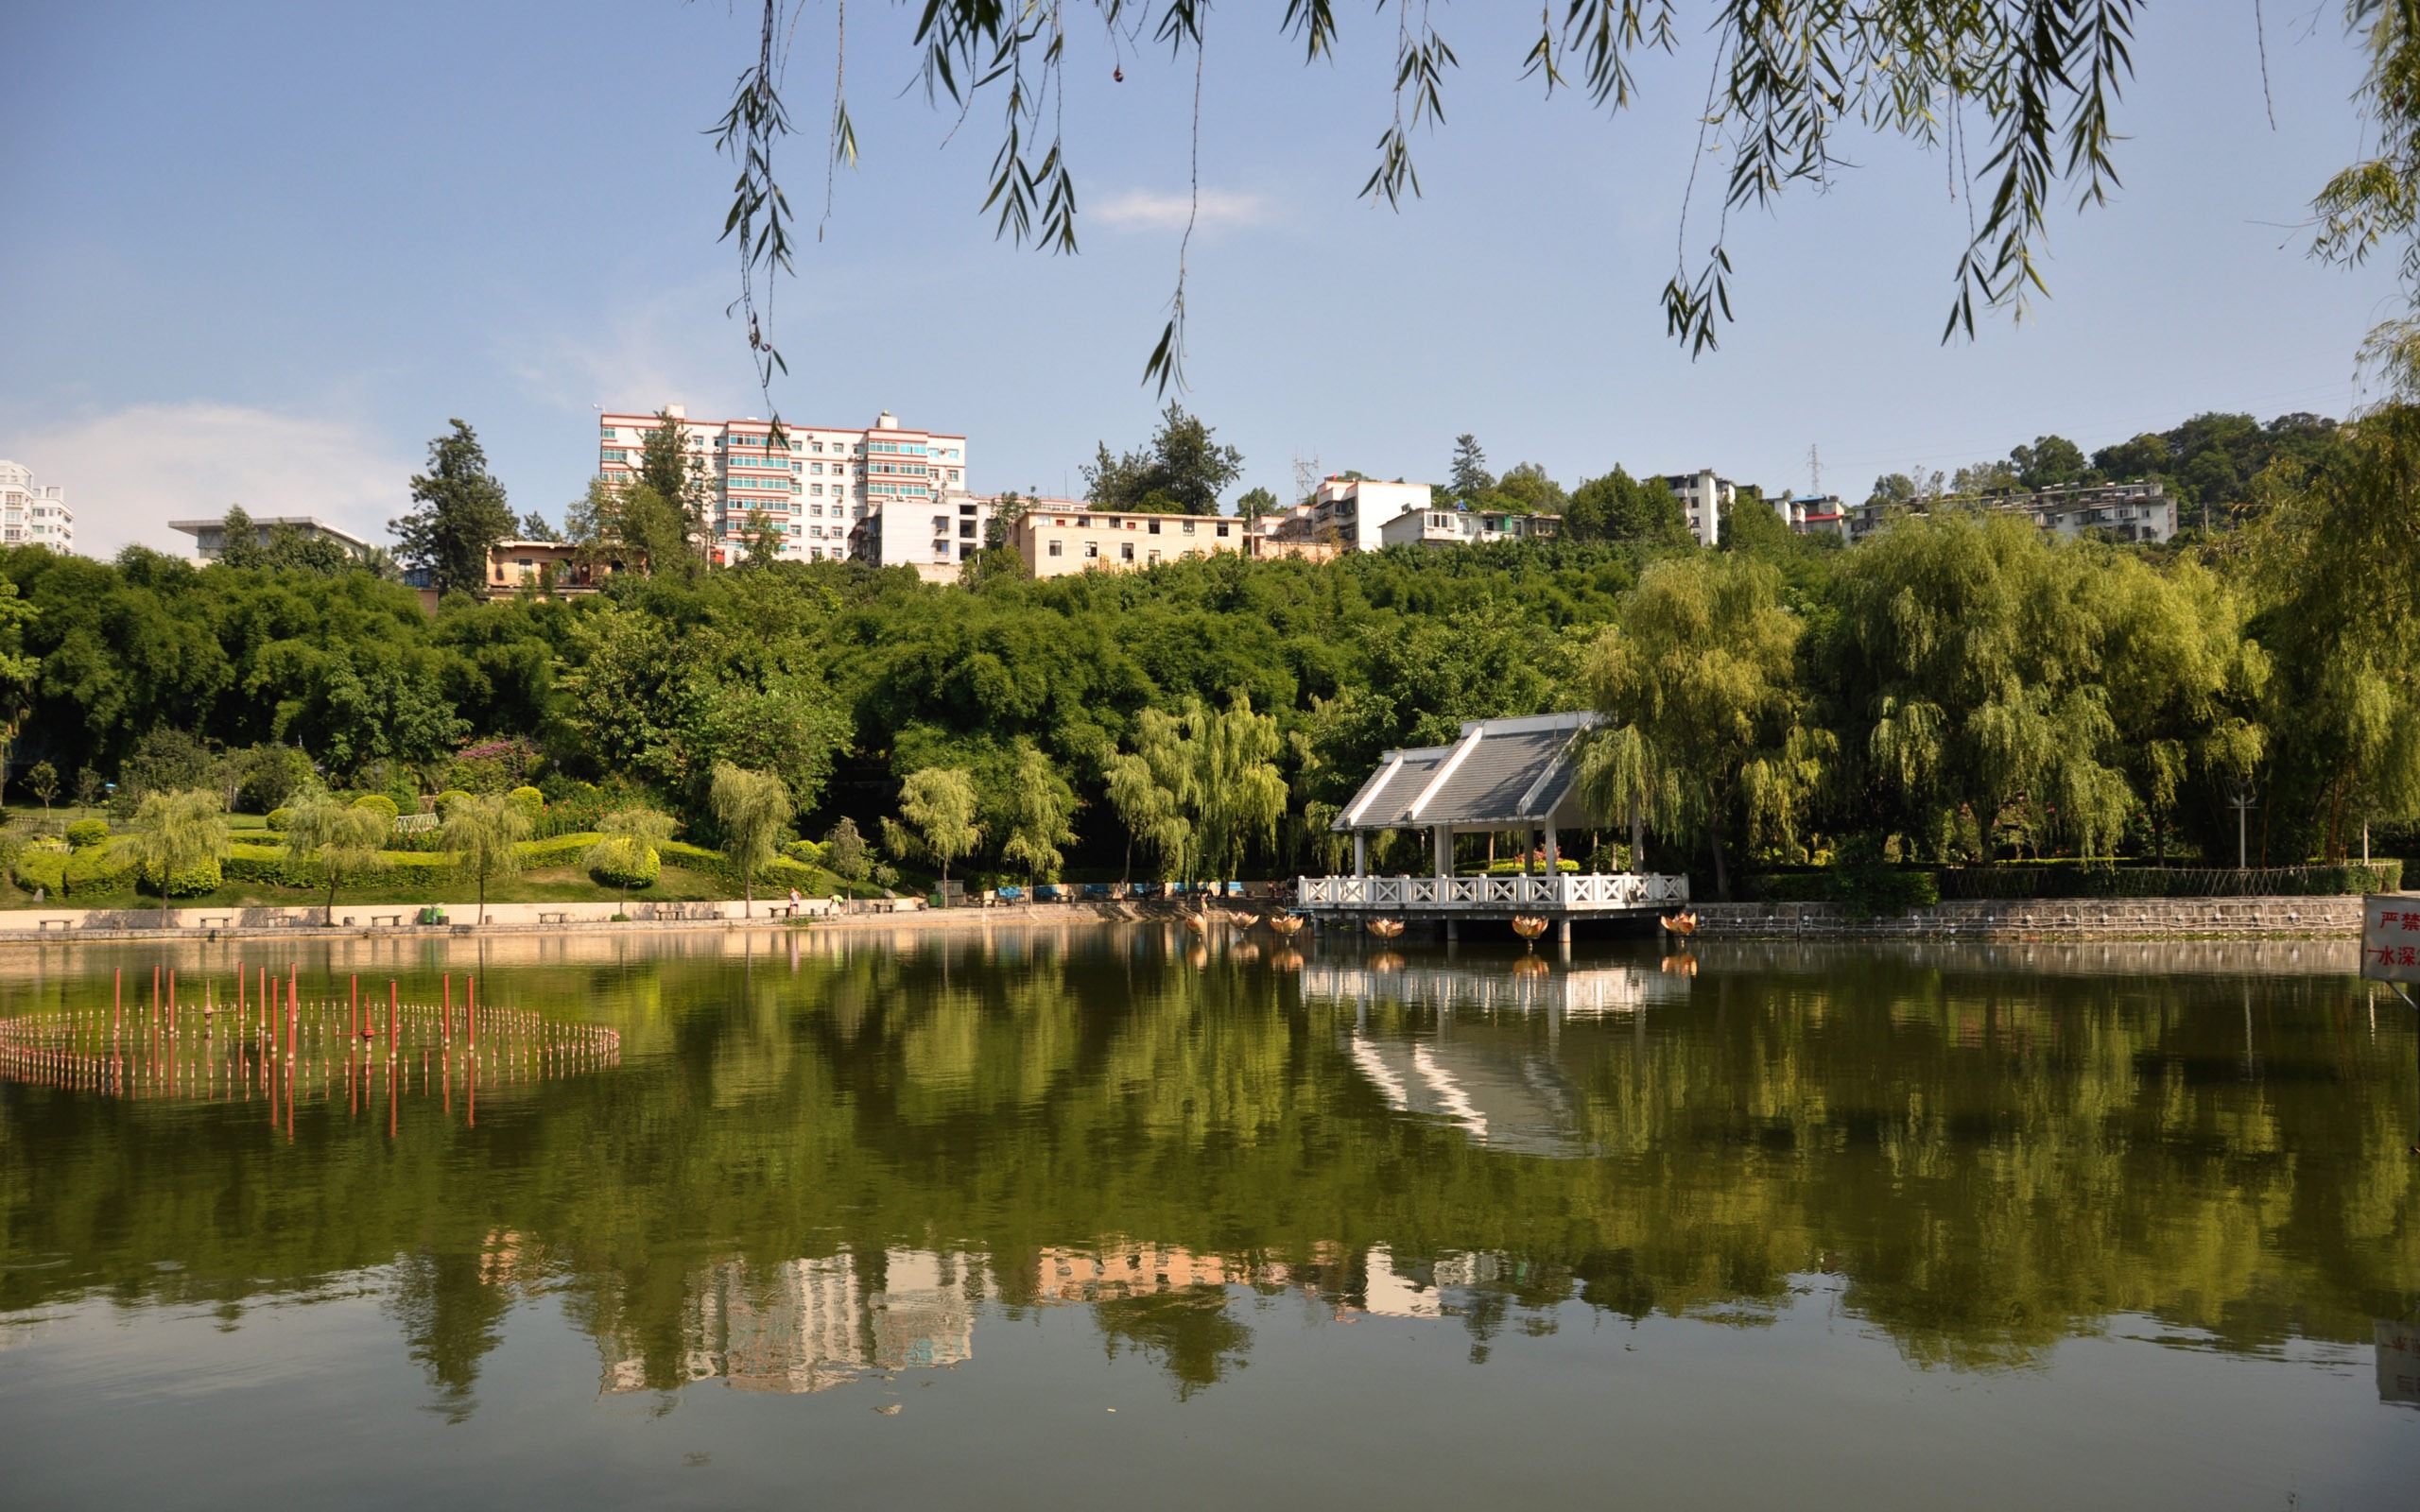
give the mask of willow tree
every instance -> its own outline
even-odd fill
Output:
[[[291,810],[285,833],[285,851],[289,867],[315,861],[321,867],[328,889],[323,923],[333,924],[333,908],[339,884],[364,873],[378,864],[382,842],[391,829],[392,819],[377,810],[355,807],[332,797],[322,796]]]
[[[882,820],[885,844],[894,854],[929,860],[937,865],[941,883],[946,886],[950,863],[974,851],[981,843],[985,833],[977,818],[977,798],[972,775],[959,768],[928,767],[912,772],[902,783],[898,818]]]
[[[2274,731],[2271,808],[2288,801],[2309,816],[2328,858],[2344,856],[2353,832],[2372,820],[2420,814],[2420,673],[2411,654],[2420,624],[2412,585],[2420,579],[2420,407],[2394,404],[2358,421],[2340,462],[2307,477],[2270,480],[2268,511],[2252,542],[2253,582],[2263,596],[2255,627],[2274,651],[2279,671],[2269,691],[2268,716]]]
[[[2111,855],[2135,800],[2122,765],[2121,737],[2103,668],[2118,601],[2095,547],[2053,544],[2028,518],[1958,508],[1901,522],[1844,558],[1836,579],[1839,638],[1828,649],[1829,672],[1849,730],[1862,736],[1853,750],[1886,824],[1938,856],[1964,850],[1989,860],[2003,828],[2039,850],[2047,838],[2064,838],[2083,856]]]
[[[1059,846],[1073,843],[1077,837],[1070,822],[1077,804],[1073,789],[1055,765],[1029,742],[1022,742],[1006,807],[1007,824],[1000,850],[1003,862],[1024,867],[1028,883],[1057,877],[1063,858]]]
[[[599,822],[599,840],[583,853],[582,864],[592,870],[621,877],[622,912],[626,912],[631,881],[635,876],[644,886],[661,863],[657,848],[671,838],[675,823],[669,816],[641,807],[609,812]]]
[[[526,810],[503,795],[461,797],[447,806],[441,829],[441,842],[476,880],[480,925],[485,924],[485,889],[491,874],[518,872],[522,861],[517,843],[528,835],[532,823]]]
[[[714,768],[709,797],[712,811],[724,837],[724,851],[739,870],[743,886],[743,917],[752,913],[752,875],[775,856],[781,834],[794,812],[789,791],[780,779],[769,772],[754,771],[719,762]]]
[[[1113,756],[1108,763],[1110,798],[1128,826],[1180,881],[1231,876],[1254,844],[1271,845],[1286,809],[1288,787],[1274,761],[1283,745],[1274,717],[1254,712],[1248,694],[1237,688],[1223,710],[1215,710],[1190,695],[1175,713],[1147,710],[1138,717],[1132,752]]]
[[[1751,837],[1791,830],[1811,798],[1823,750],[1800,727],[1801,693],[1794,657],[1802,630],[1796,617],[1780,603],[1778,573],[1760,560],[1717,553],[1696,553],[1650,566],[1592,650],[1585,676],[1596,705],[1617,726],[1636,730],[1635,746],[1618,761],[1634,765],[1615,780],[1615,757],[1599,759],[1599,790],[1656,804],[1659,827],[1704,836],[1711,847],[1718,896],[1728,899],[1734,821],[1749,823]]]
[[[170,898],[182,880],[205,867],[214,868],[229,852],[230,837],[219,796],[213,790],[192,789],[146,794],[136,813],[136,833],[130,837],[126,847],[147,875],[156,874],[161,887],[161,926],[165,928]]]

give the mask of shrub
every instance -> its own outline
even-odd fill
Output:
[[[535,787],[524,785],[515,787],[507,795],[508,800],[534,821],[544,809],[544,796]]]
[[[291,816],[291,809],[281,806],[270,810],[265,816],[266,828],[271,832],[281,833],[287,829]]]
[[[114,845],[104,845],[75,851],[67,857],[60,891],[71,896],[86,896],[125,891],[133,884],[136,863]]]
[[[654,847],[642,847],[626,838],[604,838],[589,849],[586,854],[587,873],[597,885],[619,888],[633,888],[650,886],[660,875],[660,857]]]
[[[40,887],[55,898],[65,892],[65,872],[68,857],[67,851],[47,847],[29,848],[20,854],[10,870],[18,887],[30,893]]]
[[[383,794],[368,794],[354,800],[352,807],[379,813],[390,822],[398,816],[401,811],[394,799]]]
[[[326,888],[326,873],[316,860],[292,860],[284,848],[238,843],[231,847],[223,867],[224,877],[233,881],[319,890]],[[349,880],[348,886],[368,884],[397,884],[432,886],[451,874],[454,857],[446,854],[427,854],[389,850],[381,852],[376,866]]]
[[[104,818],[88,817],[72,822],[65,829],[66,839],[71,847],[78,850],[105,843],[111,836],[110,826]]]
[[[804,895],[817,897],[831,896],[829,874],[785,856],[778,856],[754,872],[754,887],[759,896],[781,893],[794,887]],[[735,890],[742,886],[738,868],[722,852],[672,840],[659,848],[664,861],[713,877]]]
[[[435,800],[435,810],[441,816],[456,801],[474,796],[460,788],[450,788],[438,795]]]
[[[816,867],[828,865],[830,847],[828,843],[803,839],[790,843],[783,848],[783,856],[805,866]]]

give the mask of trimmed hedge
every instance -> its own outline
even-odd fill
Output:
[[[65,837],[70,847],[78,850],[105,843],[111,836],[111,830],[107,820],[97,817],[87,817],[70,823],[65,830]]]
[[[536,868],[578,864],[588,850],[602,837],[597,832],[590,831],[562,834],[546,838],[518,842],[516,848],[525,868]]]
[[[783,892],[795,888],[807,897],[830,897],[833,887],[827,874],[785,856],[776,856],[754,873],[754,888],[758,896]],[[740,889],[743,884],[737,868],[721,852],[678,841],[667,841],[657,848],[663,861],[715,878],[733,889]]]
[[[292,860],[282,846],[233,845],[223,866],[224,876],[231,881],[324,890],[328,883],[324,869],[316,859]],[[378,864],[348,880],[348,885],[400,883],[410,885],[430,885],[453,872],[452,855],[383,851]]]
[[[391,823],[401,813],[400,807],[392,799],[382,794],[368,794],[354,800],[352,807],[379,813]]]
[[[10,870],[17,886],[30,893],[40,887],[52,897],[63,895],[65,891],[65,872],[70,854],[65,850],[45,847],[27,849],[19,855]]]
[[[284,833],[289,826],[291,816],[290,808],[281,806],[270,809],[265,816],[264,822],[267,829],[273,833]]]
[[[205,895],[217,889],[223,883],[222,866],[217,860],[206,859],[201,863],[184,868],[169,874],[164,891],[167,899],[188,898]],[[146,864],[141,869],[142,883],[155,892],[160,890],[158,869]]]

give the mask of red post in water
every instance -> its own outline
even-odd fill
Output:
[[[113,994],[113,1009],[112,1031],[113,1040],[117,1035],[122,1025],[123,993],[123,968],[116,969]]]
[[[450,1045],[451,1032],[451,978],[449,972],[442,977],[443,989],[442,1009],[442,1039],[444,1044]]]
[[[155,963],[154,972],[152,1012],[151,1017],[153,1029],[156,1034],[160,1019],[161,977],[161,967]]]
[[[399,1010],[396,982],[390,978],[389,990],[389,1057],[391,1063],[397,1054],[398,1042],[398,1020]]]
[[[475,1055],[476,1043],[475,980],[466,977],[468,1039],[471,1050]]]
[[[360,1034],[358,977],[356,972],[351,977],[351,1039],[357,1042]]]
[[[174,970],[170,969],[167,973],[167,1025],[169,1034],[173,1038],[176,1026],[177,997],[176,990],[176,974]]]

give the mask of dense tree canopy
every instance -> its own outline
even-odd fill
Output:
[[[1029,580],[1011,566],[949,588],[852,562],[610,575],[597,593],[446,599],[432,617],[409,591],[359,568],[189,563],[133,547],[110,565],[24,547],[0,554],[0,643],[26,710],[12,765],[117,779],[123,798],[209,787],[230,806],[269,808],[321,786],[421,797],[449,785],[493,793],[521,782],[605,783],[613,806],[660,808],[713,839],[712,774],[725,765],[771,775],[791,797],[798,833],[883,833],[914,773],[963,778],[960,868],[1023,874],[1281,870],[1322,864],[1334,813],[1389,747],[1449,741],[1464,719],[1603,705],[1635,744],[1600,756],[1609,831],[1625,832],[1634,805],[1660,863],[1737,873],[1866,846],[1948,864],[2058,854],[2233,859],[2236,800],[2256,807],[2260,859],[2279,864],[2356,850],[2365,828],[2420,815],[2420,691],[2400,663],[2420,575],[2420,422],[2394,408],[2264,464],[2242,529],[2163,548],[2050,539],[2016,517],[1934,502],[1853,547],[1795,535],[1747,494],[1714,552],[1688,542],[1668,492],[1618,470],[1572,490],[1562,541],[1303,559],[1188,558],[1144,572]],[[2066,467],[2077,453],[2043,437],[2009,465]],[[1220,811],[1237,783],[1254,790],[1248,811]]]

